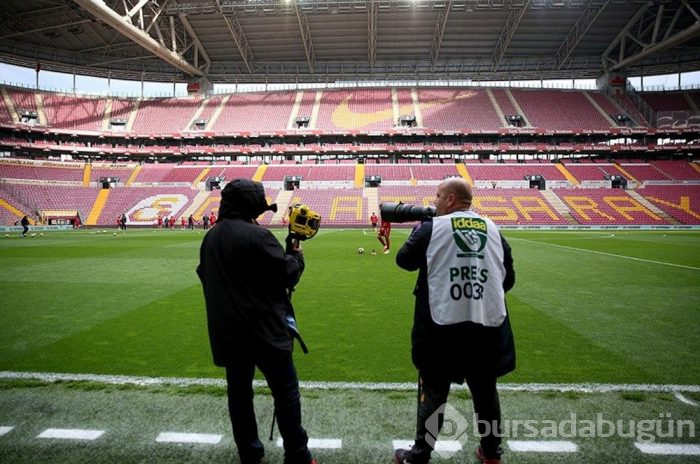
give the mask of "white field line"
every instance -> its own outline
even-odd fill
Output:
[[[165,443],[186,443],[209,444],[217,444],[222,440],[222,435],[211,434],[191,433],[165,432],[161,432],[156,439],[156,442]]]
[[[698,403],[686,397],[677,391],[674,396],[680,401],[684,403],[695,407],[700,406]]]
[[[507,443],[510,450],[516,452],[536,452],[559,453],[573,453],[578,451],[578,446],[574,443],[570,441],[523,441],[509,440]]]
[[[649,443],[635,443],[635,445],[643,454],[664,455],[691,455],[696,456],[700,455],[700,445],[690,444],[671,444]]]
[[[1,426],[0,429],[0,436],[4,435],[10,432],[15,427],[9,426]]]
[[[85,381],[98,383],[119,385],[158,386],[168,385],[181,387],[192,386],[210,386],[226,388],[225,379],[205,378],[148,377],[111,375],[55,373],[0,371],[0,380],[36,380],[49,383],[64,381]],[[504,383],[498,385],[499,391],[526,392],[545,392],[549,391],[591,393],[624,392],[700,393],[700,385],[658,384],[611,384],[589,383],[568,384],[560,383],[528,383],[524,384]],[[300,383],[300,388],[308,390],[395,391],[416,391],[416,383],[364,382],[334,382],[308,381]],[[254,387],[266,387],[267,383],[263,380],[254,380]],[[467,385],[453,385],[451,390],[467,390]]]
[[[612,257],[648,263],[657,264],[668,266],[700,271],[700,268],[696,267],[677,264],[658,261],[639,258],[598,251],[579,248],[553,244],[549,243],[525,239],[514,237],[512,237],[508,240],[517,240],[535,244],[571,250],[596,254]]]
[[[95,440],[104,434],[104,431],[98,430],[70,429],[60,429],[50,428],[38,435],[37,438],[52,438],[61,439],[84,440]]]

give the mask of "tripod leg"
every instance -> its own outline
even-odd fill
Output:
[[[420,411],[422,391],[422,380],[419,372],[418,376],[417,387],[417,417]]]
[[[271,427],[270,431],[269,440],[272,441],[274,437],[274,431],[276,420],[276,410],[273,410],[273,413]]]

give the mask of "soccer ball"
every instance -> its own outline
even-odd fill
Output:
[[[360,247],[357,249],[357,253],[360,254],[364,254],[365,250],[363,247]]]

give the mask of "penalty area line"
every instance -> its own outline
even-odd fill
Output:
[[[119,385],[154,386],[211,386],[225,388],[226,384],[225,379],[207,378],[149,377],[114,375],[30,372],[0,371],[0,380],[36,380],[48,383],[72,381],[76,382],[81,381]],[[615,384],[593,383],[525,383],[521,384],[511,383],[502,383],[497,386],[500,391],[509,392],[569,392],[592,393],[624,392],[671,393],[700,393],[700,385],[664,384]],[[301,381],[300,388],[306,390],[390,391],[416,391],[416,383],[365,382]],[[254,380],[254,387],[266,387],[267,383],[263,380]],[[467,385],[454,385],[452,390],[467,390]]]

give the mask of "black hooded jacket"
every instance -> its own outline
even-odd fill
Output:
[[[228,184],[222,192],[222,199],[217,224],[205,235],[200,251],[200,262],[197,273],[203,285],[212,353],[215,365],[224,366],[229,362],[248,357],[247,353],[270,347],[287,351],[292,349],[292,341],[284,317],[293,310],[288,292],[298,281],[304,269],[303,254],[296,252],[287,253],[271,232],[255,223],[254,219],[268,209],[262,184],[244,179],[237,179]]]

